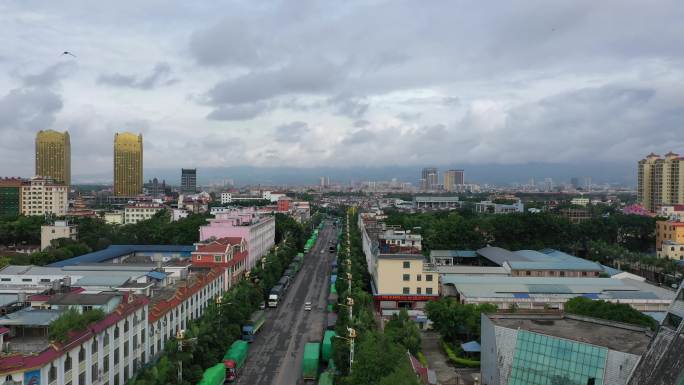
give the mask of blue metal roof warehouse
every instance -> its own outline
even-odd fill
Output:
[[[123,256],[140,253],[166,253],[179,254],[184,257],[190,257],[192,251],[194,251],[194,246],[178,245],[111,245],[105,249],[57,262],[53,263],[47,266],[54,267],[60,267],[84,264],[102,263]]]

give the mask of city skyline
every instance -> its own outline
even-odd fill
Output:
[[[448,4],[424,6],[407,2],[348,3],[331,5],[308,1],[294,8],[276,4],[259,7],[249,3],[184,4],[166,7],[162,18],[155,5],[124,1],[114,4],[35,4],[27,14],[24,2],[8,1],[2,11],[7,21],[0,27],[7,52],[0,60],[0,112],[1,175],[30,175],[31,155],[21,150],[31,145],[35,131],[42,129],[68,130],[72,137],[72,174],[104,173],[111,168],[105,138],[123,129],[141,131],[154,146],[145,164],[155,168],[259,166],[310,167],[314,166],[383,167],[401,163],[415,167],[453,162],[465,168],[478,163],[504,165],[540,162],[575,164],[590,160],[603,163],[632,162],[639,154],[681,149],[683,141],[669,133],[678,131],[682,81],[679,17],[680,3],[663,1],[645,11],[633,3],[617,7],[595,2],[574,2],[561,8],[529,1],[497,6]],[[638,25],[627,36],[619,30],[622,25]],[[118,29],[121,18],[129,18],[131,29]],[[522,16],[530,11],[541,16],[532,20]],[[329,37],[324,45],[318,40],[322,33]],[[66,49],[77,57],[58,55]],[[422,31],[430,31],[428,46]],[[24,34],[35,44],[23,44]],[[98,40],[90,45],[82,36]],[[104,31],[119,30],[118,36]],[[482,24],[467,23],[475,18]]]

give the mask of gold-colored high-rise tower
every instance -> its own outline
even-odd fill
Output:
[[[116,133],[114,141],[114,196],[134,196],[142,193],[143,189],[143,141],[142,134],[137,135],[127,132],[123,133]]]
[[[70,137],[67,130],[63,133],[52,130],[42,130],[37,133],[35,143],[35,176],[48,177],[67,185],[71,185],[71,168]]]

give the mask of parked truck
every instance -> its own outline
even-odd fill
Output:
[[[276,285],[270,290],[268,300],[268,306],[272,308],[273,308],[277,307],[281,297],[284,292],[283,286],[279,285]]]
[[[224,356],[223,360],[223,364],[225,367],[225,377],[227,382],[234,382],[237,378],[243,366],[248,354],[249,345],[246,341],[236,340],[230,347]]]
[[[288,289],[292,279],[291,278],[289,275],[283,275],[276,285],[278,285],[282,286],[283,290],[282,296],[283,294],[284,296],[285,291],[286,293]]]
[[[334,375],[331,370],[326,370],[326,371],[322,373],[318,382],[318,385],[334,385]]]
[[[322,359],[324,362],[329,360],[332,356],[332,342],[337,333],[331,330],[326,330],[324,334],[322,345],[321,353]]]
[[[255,311],[251,316],[247,324],[243,325],[242,330],[242,341],[253,342],[256,334],[260,331],[265,322],[265,314],[263,310]]]
[[[317,380],[318,376],[318,372],[320,357],[320,342],[308,342],[305,346],[303,359],[302,364],[302,376],[304,380]]]
[[[223,363],[219,363],[205,370],[203,376],[198,385],[222,385],[226,378],[226,368]]]

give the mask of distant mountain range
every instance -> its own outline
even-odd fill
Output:
[[[402,182],[419,183],[421,167],[404,166],[336,168],[328,167],[299,168],[293,167],[267,167],[236,166],[232,167],[215,167],[197,168],[198,184],[220,183],[224,180],[232,179],[237,186],[262,184],[267,185],[289,185],[318,184],[320,176],[326,176],[330,178],[331,183],[341,183],[347,185],[351,182],[368,181],[388,181],[394,178]],[[571,178],[576,177],[584,184],[584,177],[591,177],[593,183],[613,183],[628,186],[636,186],[636,163],[601,163],[570,164],[534,163],[510,165],[488,164],[438,165],[425,165],[425,167],[437,167],[440,173],[447,169],[458,168],[465,170],[465,178],[468,183],[507,185],[515,183],[527,184],[532,177],[537,182],[543,182],[544,178],[552,178],[555,184],[569,182]],[[145,181],[155,177],[172,185],[180,185],[180,169],[158,168],[147,168],[144,177]],[[75,183],[111,183],[112,175],[74,175]]]

